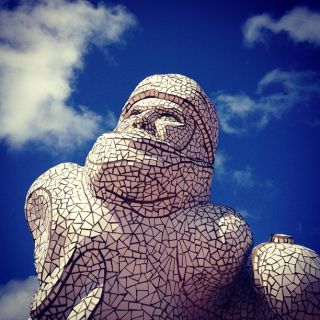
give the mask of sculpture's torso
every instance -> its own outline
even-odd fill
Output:
[[[43,177],[34,185],[29,203],[33,197],[39,198],[39,192],[50,204],[47,214],[51,214],[51,223],[49,241],[45,241],[41,250],[46,252],[39,256],[44,266],[43,280],[48,286],[41,286],[40,293],[34,303],[34,315],[50,318],[50,314],[60,314],[61,318],[72,318],[72,315],[83,313],[96,319],[209,319],[217,308],[225,302],[224,290],[235,277],[242,265],[246,254],[251,244],[251,234],[245,222],[229,208],[211,205],[204,205],[178,211],[166,217],[152,218],[142,217],[130,209],[117,206],[108,206],[88,194],[81,177],[82,168],[72,164],[65,164],[51,169],[44,175],[50,179]],[[67,306],[61,307],[61,298]],[[61,313],[56,313],[60,306]]]

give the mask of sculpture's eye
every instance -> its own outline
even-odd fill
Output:
[[[183,120],[177,115],[171,112],[165,112],[161,114],[161,118],[165,118],[171,121],[182,123],[183,123]]]
[[[143,112],[140,110],[136,109],[132,111],[129,115],[131,118],[131,116],[135,116],[140,114]]]

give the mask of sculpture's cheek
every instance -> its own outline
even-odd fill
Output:
[[[185,124],[180,125],[166,121],[160,119],[156,121],[155,125],[156,129],[156,137],[161,140],[169,143],[178,150],[182,151],[187,148],[190,142],[193,137],[195,130],[195,123],[189,116]]]

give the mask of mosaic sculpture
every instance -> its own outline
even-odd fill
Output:
[[[138,85],[125,105],[116,129],[99,137],[88,155],[84,167],[71,163],[64,163],[52,168],[39,177],[30,188],[26,202],[26,215],[35,243],[35,264],[40,284],[31,308],[32,319],[283,319],[320,319],[320,258],[314,251],[292,243],[292,239],[284,235],[274,235],[270,241],[252,249],[251,231],[242,217],[231,208],[209,203],[215,151],[217,146],[218,126],[215,108],[196,82],[182,75],[169,74],[148,77]]]

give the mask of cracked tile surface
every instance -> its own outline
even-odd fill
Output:
[[[26,215],[35,243],[35,264],[40,284],[31,308],[31,317],[37,319],[275,319],[280,315],[284,319],[319,319],[319,257],[311,250],[286,242],[286,237],[275,237],[272,242],[258,246],[252,256],[252,267],[247,265],[252,246],[251,231],[242,217],[231,208],[209,203],[214,160],[218,137],[218,123],[214,106],[196,82],[182,75],[169,74],[151,76],[142,81],[133,92],[124,107],[116,129],[99,137],[89,153],[84,166],[71,163],[64,163],[51,168],[35,181],[28,192],[26,203]]]

